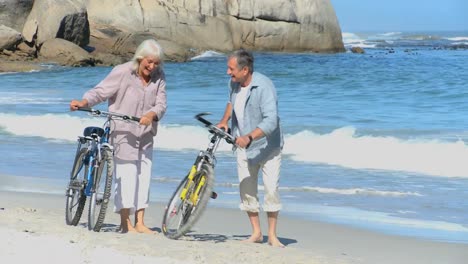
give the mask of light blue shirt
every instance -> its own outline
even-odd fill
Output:
[[[247,96],[244,113],[244,120],[243,135],[247,134],[258,128],[262,130],[265,136],[252,142],[250,146],[247,150],[247,156],[249,163],[256,164],[264,161],[270,158],[278,150],[283,148],[283,137],[280,124],[280,119],[278,115],[278,104],[276,90],[274,85],[270,79],[261,73],[254,72],[252,77],[250,90],[248,91]],[[236,96],[241,88],[239,83],[234,82],[230,82],[230,100],[231,106],[235,105]],[[232,111],[231,127],[234,132],[238,127],[238,122],[234,111]]]

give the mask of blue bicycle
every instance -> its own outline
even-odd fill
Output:
[[[88,229],[99,232],[102,227],[106,213],[108,203],[111,195],[111,191],[113,176],[113,147],[109,142],[109,137],[111,133],[111,126],[112,120],[119,120],[140,122],[140,118],[89,108],[80,108],[77,110],[89,112],[92,116],[106,117],[103,127],[85,127],[83,135],[78,137],[78,143],[74,163],[71,171],[69,184],[66,190],[66,224],[75,226],[78,224],[84,209],[87,197],[90,197],[88,219]]]

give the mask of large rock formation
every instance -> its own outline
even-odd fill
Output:
[[[78,0],[61,0],[59,5],[55,0],[36,0],[24,26],[23,31],[23,35],[25,40],[30,43],[34,42],[35,45],[40,47],[42,43],[50,39],[61,38],[72,42],[78,45],[83,46],[89,44],[89,25],[87,17],[86,7]]]
[[[344,51],[340,28],[330,0],[127,0],[123,1],[107,0],[64,0],[59,3],[53,0],[0,0],[0,25],[8,23],[14,30],[22,25],[22,37],[29,46],[34,48],[37,52],[28,52],[42,58],[56,58],[61,56],[58,50],[54,56],[54,50],[47,48],[47,56],[40,56],[43,43],[56,38],[63,39],[76,44],[94,56],[96,62],[108,65],[116,64],[129,59],[133,54],[137,46],[143,39],[156,38],[164,48],[166,57],[174,61],[183,61],[206,50],[226,52],[241,48],[264,51],[339,52]],[[15,8],[28,12],[27,16],[23,13],[12,16],[8,13]],[[28,11],[32,2],[32,9]]]
[[[8,49],[12,49],[18,44],[21,42],[22,38],[21,34],[15,30],[6,26],[2,25],[0,25],[0,50]]]
[[[0,0],[0,25],[4,25],[13,29],[19,32],[21,32],[27,17],[31,10],[33,5],[34,0]]]
[[[79,66],[94,66],[94,58],[83,49],[77,45],[73,43],[60,38],[56,38],[45,41],[42,45],[40,52],[40,57],[46,60],[50,60],[49,59],[62,65]]]
[[[92,34],[104,25],[118,29],[123,32],[149,32],[161,39],[169,40],[188,47],[203,50],[227,51],[243,47],[254,50],[288,51],[338,52],[344,50],[340,28],[333,8],[329,0],[175,0],[132,0],[116,2],[112,0],[87,0],[86,4],[92,30]]]

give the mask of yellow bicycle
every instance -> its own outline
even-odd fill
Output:
[[[214,169],[216,162],[215,153],[220,142],[224,139],[235,147],[235,138],[227,132],[217,127],[207,120],[202,117],[209,113],[200,113],[194,117],[204,124],[212,135],[206,151],[200,151],[191,169],[178,186],[165,209],[162,225],[162,230],[166,237],[173,239],[177,239],[186,234],[199,218],[203,212],[210,198],[216,199],[217,194],[213,191],[214,179]]]

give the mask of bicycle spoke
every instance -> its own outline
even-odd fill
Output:
[[[186,234],[199,218],[200,217],[210,198],[211,194],[213,180],[212,175],[212,167],[208,165],[203,165],[202,170],[195,175],[192,182],[187,175],[174,193],[167,206],[163,219],[162,229],[165,235],[170,238],[176,239]]]

